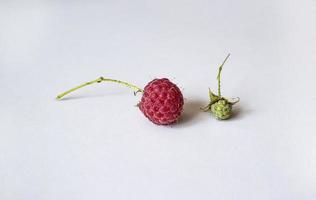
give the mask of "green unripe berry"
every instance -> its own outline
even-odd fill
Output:
[[[224,120],[230,118],[232,114],[232,104],[226,100],[224,99],[222,99],[211,105],[211,111],[214,116],[218,119],[220,120]]]
[[[239,102],[239,98],[235,98],[228,100],[225,98],[221,96],[221,73],[223,66],[230,55],[229,53],[223,62],[220,66],[218,72],[217,78],[218,82],[218,93],[217,95],[215,94],[209,89],[209,93],[210,103],[205,107],[201,109],[206,112],[210,112],[219,120],[224,120],[230,118],[232,115],[232,106],[237,103]]]

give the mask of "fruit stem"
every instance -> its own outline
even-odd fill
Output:
[[[228,58],[229,58],[230,54],[230,52],[226,57],[222,64],[220,65],[217,77],[218,83],[218,96],[221,97],[221,72],[224,65]]]
[[[104,81],[105,82],[114,82],[125,86],[130,88],[134,90],[134,94],[138,93],[136,92],[142,92],[143,94],[143,89],[140,88],[132,84],[118,80],[106,78],[100,77],[99,78],[92,81],[90,81],[75,87],[64,92],[58,95],[56,98],[58,100],[62,98],[66,95],[83,87],[96,83],[100,83]]]

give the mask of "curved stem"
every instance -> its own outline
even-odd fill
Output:
[[[220,65],[217,77],[218,83],[218,96],[221,97],[221,72],[224,65],[228,58],[229,58],[230,54],[230,52],[226,57],[222,64]]]
[[[105,82],[114,82],[125,86],[130,88],[134,90],[134,94],[136,94],[138,92],[143,92],[143,89],[140,88],[132,84],[118,80],[106,78],[101,77],[92,81],[90,81],[75,87],[64,92],[60,94],[55,98],[58,99],[58,100],[62,98],[66,95],[83,87],[96,83],[100,83],[104,81]]]

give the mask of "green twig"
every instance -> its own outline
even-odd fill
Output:
[[[229,58],[230,54],[230,52],[226,57],[222,64],[220,65],[217,77],[218,83],[218,96],[221,97],[221,72],[224,65],[228,58]]]
[[[55,98],[58,99],[58,100],[62,98],[66,95],[81,88],[95,83],[108,82],[114,82],[123,85],[132,89],[133,89],[135,94],[138,92],[143,92],[143,89],[140,88],[132,84],[118,80],[106,78],[101,77],[92,81],[87,82],[71,89],[67,90],[67,91],[60,94]]]

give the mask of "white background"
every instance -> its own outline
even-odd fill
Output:
[[[57,1],[23,2],[0,0],[0,200],[113,199],[157,199],[172,200],[176,199],[223,200],[316,200],[316,133],[315,118],[316,82],[315,78],[316,56],[316,2],[312,0],[235,0],[208,0],[113,1]],[[178,124],[169,127],[157,126],[149,122],[135,106],[140,99],[140,95],[135,97],[129,89],[110,83],[100,84],[88,87],[70,95],[64,101],[57,101],[53,98],[60,92],[100,76],[121,79],[143,87],[152,79],[158,77],[168,77],[180,87],[186,99],[183,116]],[[225,97],[241,97],[241,102],[234,107],[236,115],[229,121],[217,121],[209,114],[198,110],[208,103],[208,86],[216,91],[216,75],[218,66],[229,52],[232,54],[225,66],[222,75],[222,92]]]

